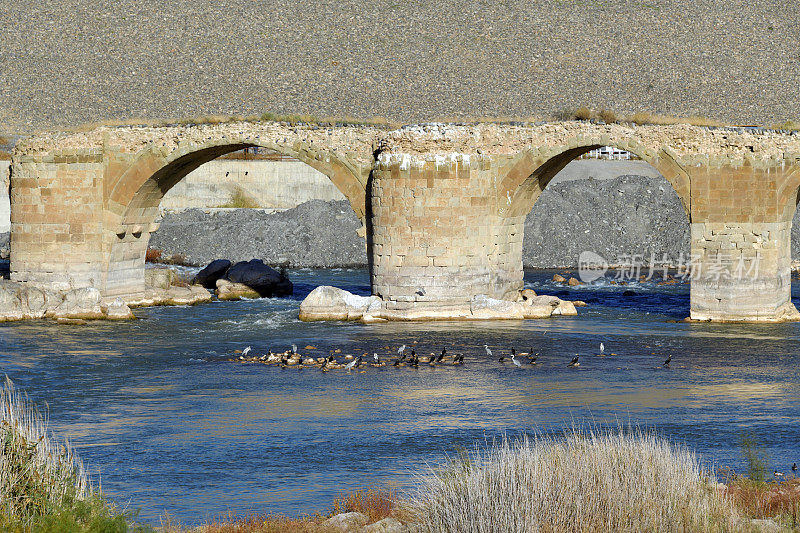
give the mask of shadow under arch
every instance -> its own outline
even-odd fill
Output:
[[[501,173],[501,180],[498,188],[499,202],[507,204],[506,216],[510,218],[524,216],[529,212],[540,195],[554,177],[572,161],[593,150],[607,145],[632,153],[655,168],[671,185],[679,198],[690,223],[692,219],[691,200],[691,181],[688,173],[665,147],[655,154],[631,140],[610,141],[606,139],[591,139],[571,143],[552,149],[535,151],[531,150],[524,151],[507,164]]]

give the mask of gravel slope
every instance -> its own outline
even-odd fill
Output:
[[[795,2],[782,0],[582,0],[452,0],[445,2],[363,2],[355,0],[256,2],[249,0],[179,0],[57,1],[16,0],[0,4],[3,37],[0,49],[0,131],[33,131],[111,119],[159,119],[217,114],[259,115],[265,111],[365,117],[382,116],[406,123],[453,117],[548,117],[551,113],[584,105],[627,113],[647,111],[678,115],[700,114],[732,122],[768,125],[800,117],[796,96],[800,73],[800,10]]]
[[[182,254],[190,264],[204,265],[217,258],[241,261],[259,258],[272,265],[288,261],[294,266],[323,268],[366,264],[365,241],[356,235],[361,224],[347,201],[326,202],[315,199],[290,210],[269,214],[259,210],[243,209],[208,213],[195,209],[169,214],[163,218],[159,230],[151,236],[150,247],[160,249],[167,255]]]

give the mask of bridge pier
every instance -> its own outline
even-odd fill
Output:
[[[726,321],[779,321],[800,319],[800,315],[791,301],[791,225],[796,203],[797,187],[792,178],[796,171],[795,167],[756,167],[746,160],[740,165],[708,165],[691,169],[692,191],[691,258],[691,318],[699,320]]]
[[[790,298],[791,282],[790,237],[790,223],[693,223],[691,229],[691,260],[689,266],[691,274],[691,318],[698,320],[729,321],[778,321],[800,318]]]
[[[399,154],[382,154],[376,164],[370,190],[372,217],[372,293],[382,297],[387,313],[408,317],[447,317],[455,310],[463,310],[475,296],[482,294],[498,299],[515,297],[523,283],[522,256],[523,228],[519,220],[510,220],[504,217],[503,204],[494,193],[499,162],[477,156],[459,155],[450,157],[414,156]]]
[[[10,267],[12,280],[27,282],[57,290],[91,287],[103,288],[105,283],[104,272],[109,259],[106,252],[103,200],[104,166],[101,150],[80,150],[69,152],[59,152],[15,160],[12,167],[11,188],[11,254]]]

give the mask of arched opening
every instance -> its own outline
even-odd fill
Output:
[[[354,254],[354,243],[360,243],[361,263],[367,263],[364,236],[365,190],[357,174],[344,163],[332,157],[310,156],[281,146],[246,143],[225,143],[196,149],[176,150],[173,155],[164,158],[152,153],[144,153],[115,180],[107,202],[113,235],[110,239],[108,268],[105,283],[105,295],[110,296],[126,296],[143,293],[145,259],[152,235],[161,225],[161,205],[165,197],[189,176],[211,163],[214,168],[197,178],[218,191],[228,188],[228,194],[209,197],[204,204],[195,202],[190,206],[204,208],[200,215],[214,217],[220,212],[226,213],[228,221],[219,219],[220,224],[213,225],[219,235],[230,235],[241,231],[242,222],[247,216],[237,218],[231,215],[243,208],[257,208],[248,211],[259,214],[249,216],[249,228],[255,231],[262,227],[264,216],[286,212],[286,202],[276,208],[262,209],[262,200],[271,193],[284,197],[298,195],[297,183],[292,183],[292,175],[267,183],[260,183],[259,179],[275,169],[264,170],[274,164],[305,169],[308,189],[313,193],[323,179],[326,183],[325,193],[333,206],[325,205],[323,210],[334,210],[347,231],[342,230],[350,245],[349,253]],[[198,220],[180,235],[172,237],[174,248],[163,257],[202,266],[217,257],[236,261],[262,257],[248,249],[237,253],[236,240],[190,256],[186,252],[210,226],[202,220]],[[324,253],[315,247],[314,235],[307,235],[288,224],[285,237],[295,245],[313,252]],[[324,218],[315,211],[328,202],[320,200],[315,206],[313,202],[298,202],[290,207],[299,210],[308,204],[303,213],[306,217]],[[272,257],[263,257],[267,263],[297,264],[290,251]],[[253,235],[251,242],[277,249],[278,239]],[[318,223],[317,227],[335,232],[335,224]],[[336,252],[344,252],[334,243],[328,243]],[[193,194],[190,188],[184,191],[184,196]],[[270,191],[279,186],[284,189]]]
[[[681,298],[670,298],[669,305],[686,308],[675,312],[686,316],[688,309],[688,287],[675,281],[676,269],[685,268],[690,262],[691,232],[689,178],[672,159],[660,154],[654,157],[627,144],[620,148],[590,142],[564,149],[540,158],[522,155],[514,171],[518,173],[516,188],[505,190],[510,231],[523,233],[521,257],[527,287],[542,287],[558,296],[587,301],[597,301],[602,297],[594,288],[635,297],[631,290],[654,285],[666,285],[674,293],[680,285]],[[564,282],[551,282],[563,276]]]

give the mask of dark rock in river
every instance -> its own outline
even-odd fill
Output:
[[[212,290],[216,287],[216,282],[224,276],[232,265],[231,261],[224,259],[217,259],[208,264],[208,265],[196,274],[191,283],[201,285],[205,288]]]
[[[232,283],[247,286],[262,297],[283,296],[292,294],[293,290],[293,285],[284,272],[279,272],[268,266],[260,259],[253,259],[246,262],[240,262],[235,264],[229,268],[223,279]]]

